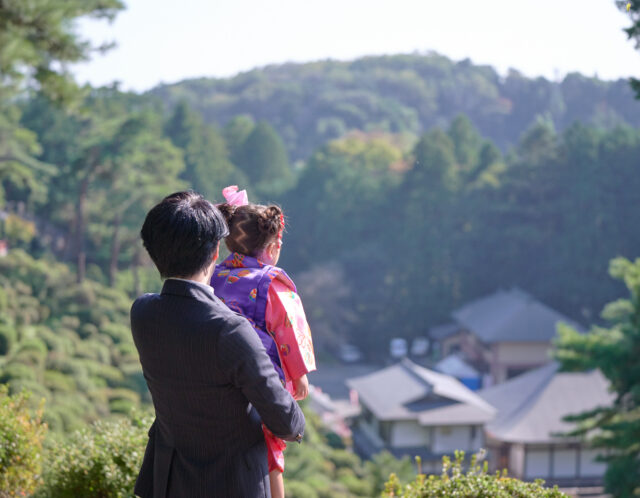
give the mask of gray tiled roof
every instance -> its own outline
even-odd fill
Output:
[[[566,415],[575,414],[610,404],[614,397],[608,390],[608,382],[598,370],[576,373],[568,372],[558,372],[558,363],[551,363],[526,373],[504,383],[479,391],[479,395],[498,410],[497,417],[486,426],[486,432],[490,437],[506,442],[545,443],[557,440],[552,434],[569,431],[573,425],[562,420]]]
[[[495,416],[495,409],[455,378],[429,370],[419,366],[405,358],[399,363],[367,375],[346,380],[347,385],[357,391],[361,400],[379,420],[416,420],[424,425],[482,424]]]
[[[460,330],[460,326],[455,323],[449,323],[445,324],[439,325],[433,327],[429,329],[429,337],[433,340],[441,340],[446,338],[454,334]]]
[[[515,288],[508,291],[500,290],[495,293],[468,303],[452,313],[453,318],[459,325],[475,334],[485,343],[491,343],[500,341],[535,342],[546,342],[555,337],[557,324],[561,322],[566,323],[580,329],[579,325],[567,317],[538,301],[522,290]]]
[[[472,378],[479,377],[480,373],[474,368],[466,362],[464,360],[459,354],[451,354],[444,358],[434,365],[434,370],[449,375],[451,375],[457,378]]]

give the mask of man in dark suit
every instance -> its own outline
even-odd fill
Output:
[[[237,497],[250,498],[270,496],[266,450],[261,422],[281,439],[292,441],[301,439],[305,424],[303,413],[289,393],[283,388],[260,340],[246,319],[229,310],[214,294],[209,282],[218,256],[219,241],[228,234],[226,223],[216,207],[194,192],[181,192],[168,196],[148,213],[141,231],[144,245],[165,281],[160,294],[147,294],[137,299],[131,308],[131,327],[145,378],[151,394],[156,414],[134,492],[143,498],[186,497]]]

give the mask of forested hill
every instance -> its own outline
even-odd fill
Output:
[[[257,120],[267,120],[283,138],[292,160],[305,159],[319,146],[353,129],[412,133],[417,135],[435,125],[444,126],[459,113],[467,115],[482,134],[504,150],[516,142],[537,116],[549,117],[560,131],[575,121],[606,127],[624,123],[640,127],[640,114],[627,80],[609,82],[577,74],[569,74],[559,83],[542,78],[528,78],[514,70],[503,78],[491,67],[472,64],[468,59],[457,62],[435,53],[424,55],[369,56],[348,62],[328,61],[267,66],[224,79],[200,78],[157,87],[150,92],[161,97],[171,108],[177,101],[185,100],[203,115],[207,123],[224,125],[237,115],[246,114]]]

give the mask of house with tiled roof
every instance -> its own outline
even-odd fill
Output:
[[[355,450],[366,458],[385,449],[399,457],[406,455],[422,457],[423,471],[430,472],[439,471],[442,455],[452,455],[454,451],[460,449],[471,453],[479,450],[484,444],[483,426],[495,417],[496,413],[494,408],[454,377],[430,370],[405,359],[399,363],[366,375],[347,380],[347,385],[358,393],[361,412],[352,429]]]
[[[432,328],[428,334],[443,358],[453,354],[459,354],[462,358],[485,376],[485,384],[497,384],[515,376],[549,362],[551,345],[559,323],[568,324],[580,330],[580,326],[569,318],[539,301],[527,293],[517,288],[501,290],[468,303],[452,313],[452,322]]]
[[[494,469],[507,468],[512,476],[527,480],[541,478],[550,484],[558,484],[563,487],[581,487],[601,484],[606,464],[597,461],[598,451],[590,448],[581,439],[559,436],[575,427],[572,423],[564,421],[565,416],[592,410],[599,406],[610,406],[615,396],[608,390],[609,384],[600,371],[580,372],[559,372],[557,363],[553,362],[503,383],[478,392],[479,396],[496,409],[496,416],[485,425],[485,443],[490,455],[490,466]]]
[[[614,396],[609,390],[609,383],[599,371],[581,372],[559,372],[557,363],[552,362],[500,384],[476,392],[472,391],[452,376],[429,370],[405,359],[399,363],[368,374],[347,380],[347,385],[357,393],[361,410],[352,427],[354,449],[365,459],[386,449],[397,457],[422,457],[422,471],[428,474],[441,472],[441,456],[451,455],[458,449],[470,454],[486,448],[491,471],[507,469],[511,476],[525,480],[543,479],[548,483],[578,490],[593,490],[601,486],[606,465],[598,460],[599,451],[589,447],[584,440],[564,435],[575,427],[563,419],[568,416],[611,404]]]

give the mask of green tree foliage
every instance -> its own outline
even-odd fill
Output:
[[[255,123],[251,117],[246,115],[240,115],[233,118],[224,126],[223,133],[230,155],[231,161],[235,164],[239,164],[242,151],[242,146],[255,127]]]
[[[245,174],[251,183],[262,194],[271,195],[280,193],[290,187],[293,177],[286,150],[280,137],[273,127],[264,121],[260,121],[255,126],[242,144],[237,155],[238,166]]]
[[[623,229],[617,222],[636,209],[640,200],[637,154],[640,150],[639,133],[635,130],[620,127],[607,132],[577,124],[557,135],[548,121],[540,121],[525,134],[502,179],[502,187],[485,200],[470,234],[476,241],[473,247],[485,257],[484,267],[501,273],[485,276],[497,284],[505,286],[517,283],[546,301],[577,317],[589,318],[593,312],[618,293],[616,286],[606,278],[606,262],[618,255],[634,257],[639,241],[637,232]],[[564,285],[553,289],[542,282],[545,277],[549,281],[563,281]]]
[[[621,11],[629,12],[631,19],[631,26],[630,26],[624,30],[627,34],[629,39],[635,40],[636,48],[640,48],[640,2],[637,0],[616,0],[616,4]],[[635,78],[631,78],[631,86],[636,93],[636,97],[640,99],[640,80]]]
[[[456,279],[452,253],[457,225],[455,199],[463,179],[462,166],[458,163],[456,151],[468,148],[468,154],[477,155],[478,150],[473,150],[472,143],[464,145],[461,137],[456,135],[458,147],[449,134],[437,128],[422,136],[413,150],[414,166],[406,175],[400,193],[402,215],[397,227],[400,240],[404,240],[404,255],[409,260],[419,262],[408,271],[393,271],[403,287],[410,289],[421,289],[420,296],[415,296],[427,304],[429,310],[415,308],[415,300],[402,297],[397,304],[412,316],[409,323],[419,320],[419,315],[427,311],[432,319],[441,320],[446,316],[440,316],[440,310],[450,309],[455,302],[453,294]],[[427,288],[421,284],[426,281],[431,282]],[[456,126],[452,126],[451,132],[457,133]],[[470,155],[464,155],[465,160],[470,159]],[[402,302],[410,305],[403,307]]]
[[[412,498],[427,498],[459,496],[471,498],[567,498],[567,495],[558,490],[557,486],[551,489],[542,487],[544,483],[541,479],[531,483],[507,477],[506,473],[488,474],[486,463],[482,465],[477,464],[477,455],[473,456],[468,469],[464,470],[464,452],[456,452],[455,460],[451,461],[448,457],[443,457],[443,469],[441,475],[429,475],[419,474],[415,480],[405,486],[400,485],[400,481],[396,475],[392,475],[386,486],[383,496],[389,497]]]
[[[474,168],[478,161],[478,153],[482,140],[479,134],[469,119],[463,115],[458,115],[451,123],[448,131],[448,135],[453,143],[455,154],[457,164],[462,172],[468,172]]]
[[[640,258],[633,262],[623,258],[612,260],[610,267],[611,276],[624,282],[629,292],[629,298],[616,300],[605,307],[602,316],[610,323],[609,327],[594,326],[589,334],[581,334],[567,326],[560,327],[556,356],[565,368],[571,370],[599,369],[610,382],[615,398],[611,406],[598,408],[570,418],[579,424],[573,435],[589,436],[594,447],[604,449],[607,455],[602,458],[608,463],[605,478],[606,489],[616,497],[636,497],[640,491],[640,448],[638,444],[640,432],[640,367],[638,363],[638,353],[640,349]]]
[[[175,145],[184,151],[185,169],[181,176],[190,187],[211,199],[218,197],[223,187],[234,182],[243,184],[247,183],[230,161],[226,144],[222,136],[212,127],[204,124],[201,115],[191,110],[185,101],[181,101],[176,106],[164,127],[165,133]]]
[[[6,0],[0,6],[0,203],[2,199],[2,187],[8,183],[19,188],[42,193],[44,186],[42,182],[36,182],[33,170],[43,170],[52,174],[51,170],[31,157],[38,152],[38,147],[31,132],[18,125],[19,117],[15,104],[15,96],[26,88],[36,88],[57,101],[72,102],[81,94],[69,72],[65,69],[67,63],[85,60],[94,48],[87,41],[80,39],[73,28],[73,21],[85,16],[111,20],[123,6],[121,0],[55,0],[47,2],[24,2],[20,0]]]
[[[113,285],[119,265],[137,262],[138,243],[124,254],[119,254],[123,243],[130,242],[136,233],[147,209],[160,197],[185,186],[177,178],[184,168],[181,151],[162,135],[162,118],[152,103],[144,99],[132,103],[129,95],[111,88],[92,91],[83,103],[83,112],[70,114],[40,96],[24,107],[23,123],[37,132],[38,139],[43,146],[42,160],[57,166],[57,173],[51,177],[52,193],[37,211],[46,221],[47,227],[66,243],[60,253],[67,257],[71,255],[76,263],[79,282],[85,278],[87,263],[97,263]],[[87,261],[87,253],[94,256]]]
[[[456,115],[465,114],[479,131],[503,150],[517,143],[519,138],[539,116],[547,116],[560,131],[577,120],[587,124],[610,127],[620,124],[640,125],[640,116],[627,80],[608,82],[574,73],[567,75],[562,82],[553,82],[542,78],[530,79],[513,70],[503,77],[490,67],[471,64],[469,60],[453,61],[439,54],[423,54],[366,57],[346,62],[330,61],[277,65],[250,71],[231,78],[189,80],[152,89],[151,93],[160,97],[171,107],[184,98],[208,123],[223,126],[238,115],[246,115],[257,121],[268,121],[283,139],[292,162],[305,160],[324,144],[353,130],[407,133],[419,136],[434,126],[445,127]]]
[[[22,392],[9,396],[7,386],[0,386],[0,497],[25,496],[34,492],[41,480],[42,470],[42,447],[47,428],[42,419],[42,402],[35,411],[29,401],[29,395]]]
[[[608,131],[575,123],[559,134],[549,119],[539,119],[522,137],[518,146],[505,157],[493,143],[482,139],[461,117],[446,131],[436,127],[422,136],[413,147],[396,136],[351,135],[320,148],[303,168],[297,186],[284,196],[282,202],[289,219],[282,264],[296,272],[333,263],[344,269],[345,284],[351,289],[341,306],[356,313],[359,325],[352,324],[353,340],[369,352],[384,350],[390,334],[410,337],[445,319],[456,305],[500,287],[520,286],[548,304],[579,320],[589,319],[598,308],[617,294],[617,286],[606,279],[606,261],[619,254],[632,257],[640,246],[639,232],[626,229],[620,222],[640,206],[640,132],[623,126]],[[366,322],[367,334],[359,333]]]
[[[124,7],[120,0],[55,0],[51,2],[25,2],[18,0],[8,0],[3,2],[0,11],[0,72],[2,76],[2,101],[21,88],[26,80],[27,84],[37,84],[49,94],[58,97],[67,97],[78,90],[69,72],[60,68],[61,63],[77,62],[86,59],[94,48],[87,41],[79,39],[73,27],[73,22],[81,17],[87,16],[95,18],[112,20],[117,12]]]
[[[356,283],[357,294],[343,300],[342,305],[357,315],[358,321],[350,320],[347,334],[355,334],[364,320],[377,323],[379,314],[388,313],[388,308],[379,306],[381,267],[387,255],[385,227],[396,226],[398,213],[393,203],[396,188],[400,185],[405,165],[402,145],[387,135],[357,133],[331,142],[317,151],[303,170],[296,188],[287,193],[283,200],[288,221],[283,252],[283,264],[298,271],[328,261],[337,261],[346,268],[344,286],[350,287],[352,283]],[[324,311],[338,317],[345,317],[349,314],[334,309]],[[376,342],[375,334],[367,339],[362,333],[360,340]],[[336,294],[342,282],[329,291]]]
[[[134,253],[122,254],[121,247],[125,244],[130,247],[139,248],[138,236],[140,220],[144,217],[148,209],[168,192],[177,191],[185,186],[177,178],[184,168],[181,153],[169,140],[161,136],[157,114],[148,112],[143,114],[132,114],[119,128],[115,135],[107,153],[112,166],[101,186],[102,199],[94,194],[95,203],[101,208],[97,218],[112,229],[110,240],[106,245],[110,246],[109,269],[109,285],[114,286],[117,274],[120,260],[134,261]],[[96,244],[99,247],[103,245],[99,239]]]

